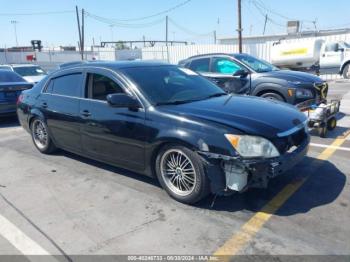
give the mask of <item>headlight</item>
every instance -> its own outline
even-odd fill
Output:
[[[262,137],[254,136],[243,135],[239,135],[225,134],[225,136],[231,144],[237,151],[241,156],[246,157],[257,157],[270,158],[277,157],[280,155],[278,151],[274,145],[268,140]]]
[[[305,89],[296,89],[296,97],[299,98],[312,98],[313,96],[313,94],[311,90]]]

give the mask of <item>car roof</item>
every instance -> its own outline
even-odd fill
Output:
[[[102,67],[109,68],[114,70],[119,69],[126,68],[141,67],[158,66],[171,65],[169,64],[164,62],[156,61],[80,61],[80,63],[70,62],[68,62],[73,64],[69,65],[65,65],[61,68],[64,69],[70,68],[91,67]]]
[[[14,64],[11,66],[16,67],[31,67],[35,66],[36,67],[40,65],[32,64]]]
[[[201,54],[189,57],[190,58],[184,59],[187,60],[193,59],[195,58],[206,57],[210,56],[221,55],[235,57],[241,55],[251,56],[249,54],[245,53],[208,53],[206,54]]]
[[[30,64],[8,64],[5,66],[14,67],[12,68],[21,67],[31,67],[35,66],[36,67],[40,65]]]

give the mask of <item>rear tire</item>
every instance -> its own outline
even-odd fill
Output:
[[[269,93],[264,93],[259,97],[261,97],[272,100],[278,101],[285,102],[284,98],[279,94],[272,92],[267,92]]]
[[[348,63],[344,68],[342,74],[344,79],[349,79],[350,77],[350,63]]]
[[[52,141],[49,134],[47,126],[44,120],[43,120],[39,118],[35,118],[31,123],[31,127],[30,125],[32,139],[35,146],[41,153],[46,154],[50,154],[57,150],[57,148]]]
[[[324,127],[319,127],[318,130],[319,135],[321,138],[325,138],[327,135],[328,129],[326,125],[322,126]]]
[[[337,121],[335,117],[330,118],[327,122],[327,127],[329,131],[330,131],[334,130],[337,124]]]
[[[171,197],[180,202],[187,204],[193,204],[204,198],[209,192],[209,182],[204,169],[203,163],[198,154],[183,146],[169,145],[161,149],[157,156],[155,165],[156,174],[160,183],[165,190]]]

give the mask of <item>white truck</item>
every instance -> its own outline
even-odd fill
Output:
[[[317,73],[339,73],[345,78],[350,78],[350,44],[343,41],[325,41],[321,39],[301,39],[298,41],[289,42],[288,40],[282,40],[274,43],[271,49],[271,62],[277,67],[303,71],[313,71]]]

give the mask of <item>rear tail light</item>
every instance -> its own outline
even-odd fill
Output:
[[[17,105],[22,102],[24,97],[23,94],[20,94],[17,99],[16,105],[17,103]]]

